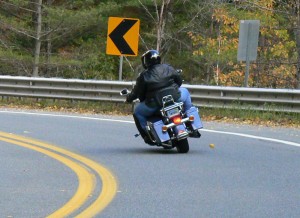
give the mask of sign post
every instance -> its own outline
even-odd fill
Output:
[[[122,54],[120,57],[119,71],[119,79],[121,82],[122,78],[122,69],[124,56]]]
[[[246,61],[246,70],[245,75],[244,86],[247,87],[248,85],[249,71],[250,65],[250,61],[252,61],[256,60],[257,56],[258,39],[259,33],[259,29],[260,21],[258,20],[241,20],[240,23],[239,38],[238,51],[238,55],[237,60],[240,61]]]
[[[140,19],[127,18],[113,17],[109,17],[108,23],[107,44],[106,50],[106,54],[113,55],[120,55],[119,80],[122,80],[122,74],[123,56],[137,56],[138,54],[139,29],[140,23]]]

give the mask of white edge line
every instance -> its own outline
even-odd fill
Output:
[[[27,112],[9,111],[0,111],[0,113],[4,113],[19,114],[33,115],[40,116],[58,117],[74,118],[79,119],[99,120],[104,121],[118,122],[129,123],[134,123],[134,121],[119,120],[109,119],[93,117],[85,116],[66,115],[60,114],[55,114],[43,113]]]
[[[230,132],[220,131],[204,129],[200,131],[212,132],[213,133],[218,133],[232,135],[244,137],[256,139],[268,141],[280,143],[294,146],[299,147],[300,147],[300,144],[298,143],[293,142],[289,141],[282,140],[270,138],[265,137],[257,136],[246,134]]]
[[[129,123],[133,124],[135,122],[133,121],[119,120],[113,119],[99,118],[95,117],[81,116],[68,115],[56,114],[40,113],[28,112],[8,111],[0,111],[0,113],[22,114],[32,115],[41,116],[63,117],[81,119],[96,120],[105,121],[116,122]],[[258,136],[251,135],[247,134],[231,132],[220,131],[214,130],[205,129],[201,129],[201,131],[209,132],[214,133],[218,133],[222,134],[233,135],[243,137],[256,139],[274,142],[280,143],[293,146],[300,147],[300,144],[294,142],[276,139]]]

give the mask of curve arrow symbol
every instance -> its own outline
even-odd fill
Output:
[[[124,38],[124,36],[131,28],[137,21],[138,20],[124,19],[109,35],[109,36],[113,42],[120,52],[122,54],[135,55],[135,54],[128,44]]]

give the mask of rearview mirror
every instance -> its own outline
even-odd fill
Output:
[[[177,73],[181,74],[183,70],[181,69],[177,69]]]
[[[126,95],[130,94],[129,93],[129,90],[126,88],[122,90],[121,89],[120,94],[121,96]]]

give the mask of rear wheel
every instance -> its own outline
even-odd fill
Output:
[[[189,150],[189,146],[188,139],[182,139],[184,140],[177,141],[176,140],[175,145],[177,149],[178,153],[187,153]]]

